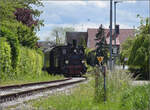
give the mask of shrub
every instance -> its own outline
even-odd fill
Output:
[[[149,95],[150,90],[150,86],[148,85],[144,86],[138,86],[134,87],[131,89],[126,89],[122,94],[121,100],[120,102],[120,106],[121,110],[128,110],[126,109],[131,110],[149,110],[150,106],[150,93]]]
[[[42,71],[43,63],[43,58],[42,54],[38,53],[40,52],[37,53],[37,51],[33,49],[30,49],[25,47],[21,47],[20,50],[20,56],[19,60],[18,69],[17,71],[18,75],[29,75],[33,76],[32,75],[34,76],[34,74],[40,75]]]
[[[11,49],[9,44],[7,43],[5,38],[0,38],[0,78],[6,78],[3,76],[6,76],[6,74],[10,74],[11,72]]]
[[[11,47],[11,57],[12,63],[11,63],[13,68],[16,69],[18,63],[19,53],[19,43],[17,38],[14,33],[13,33],[7,28],[3,26],[0,28],[0,37],[2,37],[6,38],[6,39],[9,43]]]

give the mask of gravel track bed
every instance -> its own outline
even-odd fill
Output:
[[[42,84],[29,86],[17,88],[5,90],[1,89],[3,90],[0,90],[0,96],[9,94],[14,93],[16,93],[29,90],[41,88],[45,87],[58,85],[64,83],[68,83],[74,81],[81,80],[85,78],[72,78],[74,79],[64,81],[62,82],[56,82],[48,84]]]
[[[7,108],[8,106],[12,106],[18,104],[20,104],[26,101],[36,99],[40,97],[46,97],[51,94],[57,93],[61,93],[70,94],[71,88],[75,87],[75,86],[79,84],[72,84],[74,85],[70,85],[68,86],[55,89],[43,91],[41,92],[36,93],[38,94],[33,94],[28,96],[22,97],[20,97],[12,101],[10,101],[0,104],[0,109],[0,110],[4,110],[2,109],[1,108]],[[86,78],[73,78],[70,80],[64,81],[63,83],[68,83],[69,82],[81,80],[83,80]],[[31,89],[35,89],[35,87],[30,87],[24,88],[24,87],[21,89],[14,89],[13,92],[27,90],[30,88]],[[54,84],[53,82],[53,84],[49,85],[50,84],[44,84],[44,87],[47,86],[55,85]],[[56,85],[63,84],[61,83],[63,82],[58,82],[60,83],[55,83],[55,84]],[[43,87],[43,86],[36,86],[36,88]],[[8,91],[8,92],[4,94],[10,93],[10,91],[6,90]],[[5,91],[1,92],[1,95],[3,92]]]
[[[43,98],[47,98],[49,96],[54,95],[65,94],[70,95],[72,92],[74,88],[79,86],[79,84],[84,83],[88,83],[88,81],[84,81],[86,82],[82,82],[75,84],[64,87],[59,88],[51,90],[47,90],[42,92],[37,93],[39,94],[34,94],[30,96],[25,97],[21,97],[16,100],[9,102],[4,103],[0,105],[0,110],[4,110],[9,107],[14,106],[16,107],[12,107],[11,109],[8,110],[36,110],[29,105],[31,104],[26,104],[24,103],[30,100],[36,100],[34,99],[38,100],[42,97]]]

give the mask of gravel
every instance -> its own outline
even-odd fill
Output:
[[[9,107],[13,106],[17,106],[14,108],[9,109],[11,110],[37,110],[29,105],[23,104],[26,102],[30,100],[37,99],[39,99],[41,97],[45,97],[45,98],[51,95],[63,94],[70,95],[72,93],[73,89],[74,88],[78,86],[80,84],[74,84],[72,85],[71,85],[64,87],[56,89],[51,90],[47,90],[43,92],[39,92],[38,94],[30,95],[32,96],[21,97],[15,100],[10,102],[2,103],[0,106],[0,110],[4,110]],[[74,80],[79,80],[82,78],[74,78],[71,80],[76,81]],[[82,83],[87,83],[88,81],[84,82]],[[42,108],[40,109],[42,110]],[[38,110],[40,110],[39,108]]]

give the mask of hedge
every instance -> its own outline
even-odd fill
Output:
[[[9,44],[7,43],[5,38],[0,38],[0,77],[4,76],[6,74],[10,74],[11,72],[11,49]]]
[[[43,55],[36,51],[37,50],[30,49],[26,47],[20,47],[20,51],[19,62],[17,68],[17,73],[20,75],[32,75],[36,74],[40,75],[42,71],[43,63]]]
[[[0,36],[7,39],[8,43],[10,44],[11,50],[11,54],[12,66],[15,70],[16,68],[18,63],[19,53],[19,43],[18,39],[12,31],[9,31],[11,30],[5,27],[3,25],[0,29]]]
[[[20,46],[19,49],[18,60],[17,67],[15,68],[12,67],[12,54],[10,45],[6,40],[6,38],[2,37],[0,37],[0,81],[11,79],[20,78],[24,78],[22,77],[26,75],[30,76],[34,76],[33,77],[42,73],[43,61],[43,55],[41,51],[27,48],[27,47]]]

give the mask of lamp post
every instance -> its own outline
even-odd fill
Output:
[[[124,1],[116,1],[118,0],[114,1],[114,29],[116,30],[116,7],[117,3],[120,3]],[[114,34],[115,38],[114,44],[116,45],[116,32],[115,30],[114,32],[115,36]]]
[[[110,0],[110,71],[112,71],[112,0]]]
[[[116,34],[117,36],[116,31],[116,7],[117,3],[120,3],[124,1],[118,1],[120,0],[116,1],[118,0],[114,1],[114,42],[115,48],[117,48],[116,45],[116,36],[117,38]],[[118,53],[115,53],[114,60],[114,65],[115,67],[116,55]]]

